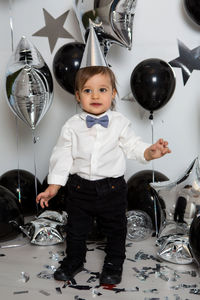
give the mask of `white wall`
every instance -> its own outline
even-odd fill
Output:
[[[0,133],[0,175],[9,170],[19,167],[34,173],[34,151],[36,152],[37,176],[42,182],[48,171],[48,163],[50,154],[59,134],[61,127],[65,120],[74,114],[77,110],[74,97],[60,87],[54,79],[54,97],[53,104],[36,129],[36,135],[40,137],[38,143],[33,147],[31,130],[20,120],[17,121],[18,129],[16,129],[16,119],[7,104],[4,86],[6,65],[11,55],[11,31],[9,18],[11,14],[13,22],[14,46],[16,47],[22,35],[26,36],[39,50],[53,74],[52,67],[53,58],[61,46],[75,40],[59,38],[52,54],[46,37],[36,37],[31,35],[44,26],[43,7],[56,18],[67,10],[72,9],[73,0],[11,0],[0,0]],[[133,29],[133,43],[131,51],[116,45],[111,46],[108,56],[108,61],[116,75],[119,84],[118,88],[121,99],[130,92],[130,76],[135,66],[144,59],[151,58],[159,58],[168,62],[179,56],[177,39],[181,40],[188,48],[192,49],[200,45],[200,27],[192,23],[186,15],[183,8],[183,0],[138,0]],[[185,87],[183,83],[181,69],[174,68],[176,76],[176,88],[172,98],[164,107],[154,113],[154,124],[155,140],[160,137],[168,140],[172,153],[154,162],[154,169],[161,172],[173,180],[181,175],[195,157],[199,155],[200,143],[200,137],[199,133],[200,123],[200,71],[193,71]],[[142,136],[145,141],[151,142],[151,127],[149,119],[149,112],[140,107],[138,103],[119,100],[116,108],[132,120],[136,133]],[[127,161],[126,179],[139,170],[152,168],[151,163],[145,166],[133,161]],[[79,33],[76,29],[72,15],[65,26],[68,31],[79,37]],[[17,133],[19,137],[19,147],[17,147]],[[11,9],[8,8],[11,2]]]

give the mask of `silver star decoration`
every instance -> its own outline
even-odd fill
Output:
[[[74,38],[63,26],[68,16],[70,10],[67,11],[57,18],[52,17],[45,9],[43,9],[44,17],[46,26],[45,26],[38,31],[33,34],[33,36],[48,37],[49,44],[51,53],[53,52],[55,45],[59,37],[60,38],[67,38],[74,39]]]
[[[182,72],[184,86],[186,84],[193,70],[200,70],[200,46],[197,47],[191,50],[182,42],[178,40],[178,44],[179,52],[180,56],[173,60],[168,63],[173,67],[181,68]]]

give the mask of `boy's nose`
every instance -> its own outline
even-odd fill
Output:
[[[99,96],[99,95],[98,91],[93,91],[92,94],[93,99],[94,98],[98,98]]]

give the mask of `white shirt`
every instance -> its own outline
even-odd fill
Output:
[[[62,128],[61,133],[51,155],[50,162],[48,180],[48,184],[56,184],[64,186],[68,179],[69,174],[76,174],[88,180],[96,180],[108,177],[118,177],[124,175],[126,168],[126,157],[129,159],[134,159],[143,163],[147,162],[144,157],[144,152],[147,147],[149,147],[149,144],[143,142],[140,137],[136,136],[134,132],[131,128],[131,122],[125,117],[121,113],[110,110],[100,116],[107,114],[109,118],[109,124],[107,128],[97,124],[90,128],[87,127],[85,119],[88,114],[84,112],[75,115],[66,122]]]

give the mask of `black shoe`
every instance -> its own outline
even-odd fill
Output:
[[[70,280],[77,274],[83,270],[83,263],[82,263],[78,265],[61,265],[54,273],[54,279],[56,280],[65,281]]]
[[[104,266],[101,274],[100,275],[100,285],[106,285],[115,284],[119,284],[121,282],[122,276],[122,267],[116,268],[113,267],[113,268],[105,266]]]

